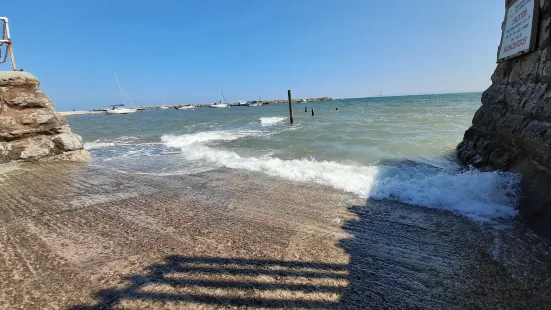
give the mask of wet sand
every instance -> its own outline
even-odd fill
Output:
[[[203,309],[224,308],[381,309],[546,309],[551,303],[551,256],[547,242],[515,227],[498,230],[480,225],[450,213],[389,202],[363,201],[343,192],[319,185],[295,183],[254,173],[222,169],[192,175],[166,176],[121,173],[91,165],[61,163],[57,164],[0,165],[0,309]]]

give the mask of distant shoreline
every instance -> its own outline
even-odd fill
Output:
[[[291,99],[293,103],[321,102],[325,102],[334,100],[330,97],[321,97],[319,98]],[[63,111],[61,112],[57,112],[64,116],[75,115],[95,114],[99,114],[104,111]],[[201,107],[209,107],[215,103],[209,103],[207,104],[189,104],[167,105],[163,106],[172,109],[176,109],[183,106],[193,106],[198,108]],[[288,103],[288,99],[283,99],[279,100],[261,100],[257,102],[264,105],[273,104],[281,104]],[[161,109],[162,106],[138,106],[137,108],[148,110],[155,109]],[[228,104],[236,104],[239,102],[228,102]]]
[[[57,113],[61,114],[62,116],[77,115],[94,114],[99,114],[104,112],[102,111],[62,111]]]
[[[325,102],[334,100],[330,97],[321,97],[319,98],[310,98],[296,99],[292,99],[292,103],[320,102]],[[164,107],[168,107],[170,109],[176,109],[183,106],[193,106],[199,108],[208,107],[216,103],[203,103],[201,104],[186,104],[168,105],[164,105]],[[288,103],[288,99],[282,99],[278,100],[263,100],[255,101],[263,105],[276,104],[284,104]],[[155,109],[160,109],[162,106],[138,106],[146,110]],[[230,105],[235,105],[240,102],[226,102]]]

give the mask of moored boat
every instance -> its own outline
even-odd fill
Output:
[[[125,98],[124,100],[125,96],[129,102],[132,103],[130,99],[123,90],[119,82],[118,77],[116,71],[114,71],[114,74],[116,79],[120,94],[121,98],[121,104],[113,105],[112,105],[105,109],[106,114],[127,114],[136,113],[138,109],[134,108],[128,108],[124,107],[125,105]]]
[[[229,106],[223,93],[221,87],[220,89],[220,101],[211,105],[209,105],[209,107],[214,108],[228,108]],[[224,99],[224,103],[223,104],[222,99]]]
[[[216,103],[208,106],[211,108],[227,108],[228,106],[228,104],[227,103],[223,103],[219,102],[221,103]]]
[[[106,114],[127,114],[136,113],[137,109],[129,108],[120,107],[125,105],[113,105],[109,107],[111,108],[106,108],[105,110]]]

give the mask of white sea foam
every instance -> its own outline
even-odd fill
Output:
[[[453,172],[418,166],[397,166],[391,165],[357,166],[328,161],[318,161],[311,159],[284,160],[270,156],[254,157],[243,157],[234,152],[207,146],[205,142],[219,140],[234,140],[242,137],[259,134],[254,132],[201,132],[180,136],[163,136],[162,140],[166,146],[181,149],[183,155],[187,160],[212,162],[230,168],[259,172],[299,182],[312,182],[329,186],[355,194],[362,198],[385,199],[394,200],[415,205],[458,212],[477,220],[487,220],[493,218],[514,216],[518,213],[514,209],[516,192],[520,178],[515,174],[492,172],[482,172],[474,170],[463,172]]]
[[[115,146],[117,144],[110,142],[85,142],[84,145],[83,145],[86,150],[91,150]]]
[[[122,145],[131,145],[141,138],[137,137],[131,136],[121,136],[108,140],[103,138],[90,142],[85,142],[83,145],[85,149],[90,150],[98,149],[117,146]],[[139,143],[144,145],[149,143]]]
[[[258,131],[206,131],[193,134],[187,134],[178,136],[172,135],[166,135],[161,137],[161,139],[165,144],[166,146],[176,148],[182,148],[188,146],[192,144],[198,144],[211,141],[229,141],[236,140],[243,137],[249,136],[253,136],[262,135],[262,132]]]
[[[286,117],[261,117],[259,120],[262,125],[264,126],[268,126],[273,125],[284,121],[288,118]]]

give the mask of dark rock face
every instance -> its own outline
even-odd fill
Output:
[[[61,160],[86,161],[91,158],[88,152],[83,149],[81,137],[71,132],[70,128],[64,118],[55,112],[53,104],[45,94],[38,89],[39,81],[28,72],[0,72],[0,163],[16,160]]]
[[[499,63],[492,77],[492,84],[482,95],[482,105],[474,116],[472,125],[465,133],[463,141],[457,147],[458,158],[464,163],[480,168],[490,168],[518,172],[523,175],[520,211],[525,218],[546,235],[551,236],[551,66],[551,49],[549,37],[549,27],[551,20],[551,0],[536,0],[540,6],[540,10],[536,50],[528,54]],[[507,5],[515,1],[506,0]]]

